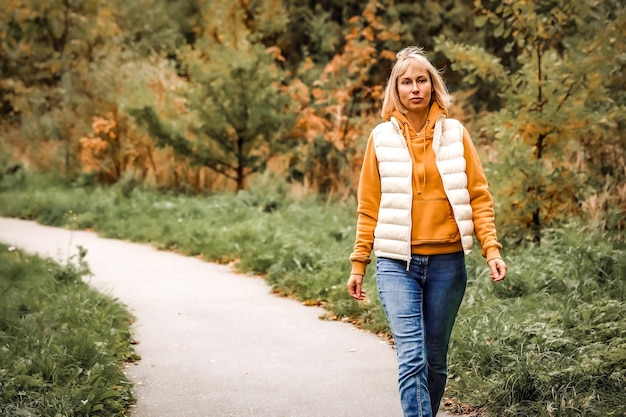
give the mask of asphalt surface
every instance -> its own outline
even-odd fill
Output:
[[[81,246],[89,250],[86,259],[94,275],[88,279],[91,286],[122,301],[137,318],[133,326],[134,338],[140,342],[135,348],[142,360],[126,369],[127,376],[134,384],[134,393],[138,400],[131,415],[140,417],[402,417],[397,391],[395,351],[377,336],[360,330],[347,323],[319,320],[325,311],[317,307],[307,307],[296,301],[273,295],[263,279],[235,273],[231,268],[168,252],[159,251],[147,245],[101,238],[94,233],[42,226],[37,223],[0,217],[0,241],[63,262]],[[439,412],[438,417],[451,416]]]

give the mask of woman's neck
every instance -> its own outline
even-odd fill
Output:
[[[424,127],[428,119],[428,112],[425,112],[417,114],[413,113],[408,113],[405,115],[407,120],[411,123],[412,126],[415,131],[419,133]]]

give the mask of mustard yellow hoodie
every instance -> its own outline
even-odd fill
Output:
[[[441,178],[435,162],[435,155],[432,146],[435,121],[439,115],[445,113],[435,101],[430,108],[428,119],[422,131],[416,132],[406,118],[398,110],[392,114],[400,122],[413,162],[413,200],[411,237],[413,254],[427,255],[453,253],[462,250],[459,231],[452,212],[452,208],[446,196]],[[380,176],[373,141],[370,135],[364,157],[358,192],[358,216],[356,242],[350,258],[352,262],[352,274],[364,274],[366,267],[371,261],[370,257],[374,240],[374,230],[376,226],[381,196]],[[476,237],[482,249],[482,255],[488,259],[500,257],[499,250],[501,246],[497,240],[492,196],[489,191],[486,177],[469,133],[464,129],[463,139],[464,155],[467,164],[466,171]]]

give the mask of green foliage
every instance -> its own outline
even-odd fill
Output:
[[[129,322],[132,318],[122,305],[90,288],[81,279],[90,273],[84,261],[85,249],[80,250],[79,255],[60,264],[51,260],[28,256],[12,247],[0,245],[0,347],[0,415],[9,416],[44,415],[49,416],[122,416],[132,402],[131,385],[122,372],[123,362],[137,358],[130,348]]]
[[[495,415],[544,416],[623,415],[626,402],[626,340],[624,312],[626,296],[626,248],[623,243],[597,225],[571,225],[545,231],[543,245],[528,244],[508,247],[505,256],[509,265],[509,275],[503,284],[489,282],[485,261],[477,251],[467,258],[469,278],[468,288],[455,328],[450,354],[450,381],[448,393],[459,401],[472,403]],[[376,294],[374,268],[369,268],[365,283],[368,301],[360,303],[348,297],[345,286],[350,267],[348,259],[354,241],[355,209],[354,202],[321,201],[310,197],[298,198],[291,195],[286,184],[269,175],[251,183],[249,188],[236,194],[218,194],[210,196],[162,195],[138,188],[125,195],[112,188],[87,189],[37,182],[28,177],[27,186],[5,187],[0,199],[0,214],[36,218],[40,209],[49,223],[65,227],[89,227],[108,237],[148,242],[157,247],[222,263],[231,263],[240,271],[265,277],[276,293],[297,298],[307,305],[320,305],[327,309],[327,318],[350,321],[381,335],[389,335],[387,323]]]
[[[365,9],[371,6],[372,2],[353,0],[343,2],[290,0],[285,2],[289,21],[285,31],[280,34],[277,44],[282,50],[289,68],[296,69],[306,57],[323,66],[345,47],[351,34],[351,24],[357,16],[362,16]],[[472,19],[473,0],[422,1],[417,8],[414,1],[407,0],[393,1],[376,1],[376,14],[382,26],[398,34],[399,38],[389,38],[372,42],[367,46],[375,46],[379,55],[386,50],[396,51],[409,44],[418,44],[429,50],[433,49],[433,37],[443,33],[455,39],[463,39],[469,41],[477,36]],[[372,70],[378,72],[375,83],[384,83],[388,74],[388,68],[381,62],[381,68]]]
[[[446,68],[446,80],[468,112],[461,115],[484,151],[496,161],[489,169],[496,199],[501,205],[499,229],[511,242],[542,239],[542,230],[573,219],[603,219],[606,229],[625,229],[624,117],[625,11],[622,0],[591,1],[542,0],[478,1],[470,0],[422,1],[418,7],[411,1],[290,1],[123,0],[54,1],[12,0],[0,12],[0,145],[16,163],[87,183],[111,183],[130,178],[165,189],[211,190],[228,188],[231,182],[242,190],[248,180],[268,167],[314,191],[349,194],[358,176],[363,143],[378,114],[382,91],[395,51],[411,43],[426,47],[438,67]],[[112,126],[105,132],[93,127],[102,121]],[[151,137],[135,128],[134,115]]]
[[[337,14],[318,3],[312,6],[309,1],[299,0],[288,0],[287,5],[289,20],[286,29],[277,42],[287,59],[287,66],[297,68],[305,57],[313,56],[315,61],[326,62],[331,58],[343,40],[341,26],[342,18],[338,21],[333,19]]]
[[[115,166],[110,168],[114,182],[120,177],[125,166],[117,156],[124,145],[124,129],[119,110],[127,100],[132,102],[134,89],[129,87],[133,77],[142,75],[135,60],[138,54],[129,51],[127,43],[143,49],[150,43],[158,43],[157,39],[139,41],[141,25],[131,25],[130,20],[138,18],[130,3],[117,0],[54,1],[14,0],[0,11],[0,105],[4,117],[0,139],[3,148],[20,155],[20,159],[34,169],[58,173],[73,179],[81,174],[80,140],[90,132],[93,117],[115,114],[119,136],[111,144],[112,161],[105,161]],[[151,0],[132,3],[159,15],[161,8]],[[134,29],[122,34],[118,22]],[[144,24],[153,23],[144,12],[141,18]],[[121,17],[114,12],[127,14]]]
[[[188,30],[188,20],[193,11],[188,3],[183,1],[171,2],[165,2],[157,0],[135,0],[131,2],[123,0],[110,0],[106,2],[115,18],[116,24],[119,28],[123,43],[138,52],[140,56],[150,56],[156,53],[172,53],[183,44]]]
[[[493,415],[577,416],[581,415],[600,416],[623,415],[626,411],[624,397],[626,385],[626,320],[623,315],[626,285],[623,279],[626,273],[626,247],[615,243],[591,227],[574,226],[547,231],[544,245],[521,248],[507,255],[507,261],[511,265],[510,274],[503,286],[471,281],[453,336],[450,364],[454,393],[475,404],[485,404]],[[476,265],[472,258],[472,268],[481,269],[480,264]]]
[[[238,190],[244,189],[246,178],[265,169],[269,160],[285,145],[279,138],[292,128],[294,117],[290,109],[288,96],[281,92],[281,81],[283,74],[273,63],[271,55],[259,44],[242,46],[237,51],[221,45],[201,45],[199,41],[194,49],[189,48],[182,56],[184,70],[191,80],[185,92],[185,103],[190,113],[188,131],[171,126],[167,119],[161,118],[153,107],[149,106],[131,111],[141,125],[145,127],[160,147],[171,147],[177,155],[185,158],[195,165],[209,168],[236,182]]]
[[[91,115],[88,110],[88,89],[93,87],[85,84],[90,77],[87,69],[96,68],[104,53],[114,44],[109,40],[114,37],[117,29],[104,10],[99,9],[100,2],[64,1],[54,0],[42,4],[38,1],[28,0],[16,0],[0,11],[0,53],[0,69],[1,73],[0,92],[4,101],[4,113],[21,127],[21,133],[30,143],[33,148],[48,140],[60,141],[63,145],[56,160],[58,165],[53,168],[63,171],[70,171],[74,169],[75,150],[69,134],[85,128]]]
[[[597,195],[599,184],[626,179],[623,172],[603,169],[606,165],[619,166],[621,158],[607,155],[623,155],[625,143],[622,126],[624,122],[623,102],[611,87],[617,79],[621,80],[625,62],[623,58],[624,18],[623,8],[615,11],[611,7],[612,2],[588,4],[584,2],[573,3],[559,0],[513,1],[495,4],[484,2],[476,23],[490,31],[504,49],[491,51],[485,47],[462,45],[443,38],[438,38],[438,49],[451,58],[455,68],[467,71],[465,82],[471,86],[484,79],[495,86],[500,95],[502,109],[485,115],[479,123],[482,135],[495,139],[498,151],[491,168],[494,174],[493,191],[503,210],[499,211],[500,233],[518,242],[524,239],[540,242],[545,229],[585,215],[584,198]],[[587,33],[599,33],[590,44]],[[504,63],[498,55],[505,51],[507,59]],[[619,195],[622,189],[615,187],[612,192]],[[623,228],[623,220],[614,227]]]

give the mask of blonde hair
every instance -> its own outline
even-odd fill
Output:
[[[392,69],[390,75],[384,94],[382,109],[381,115],[383,119],[388,120],[395,109],[406,115],[408,110],[401,104],[398,92],[397,83],[400,76],[405,73],[410,64],[414,63],[424,68],[428,72],[432,86],[432,101],[436,101],[442,109],[447,110],[452,103],[453,98],[448,91],[440,71],[436,69],[426,57],[423,48],[416,46],[409,46],[399,51],[396,56],[397,60]]]

